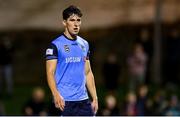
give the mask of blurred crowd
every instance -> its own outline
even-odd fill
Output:
[[[97,115],[100,116],[141,116],[145,115],[146,116],[150,116],[154,115],[159,116],[163,115],[170,116],[179,116],[180,114],[180,105],[179,101],[178,96],[175,92],[168,93],[165,89],[158,89],[152,92],[151,91],[147,85],[139,85],[136,91],[127,91],[125,95],[120,99],[118,98],[117,91],[116,93],[112,92],[107,92],[104,98],[104,102],[103,103],[99,103],[99,109]],[[35,87],[32,92],[32,96],[28,98],[24,104],[23,103],[22,110],[22,115],[27,116],[56,116],[60,115],[61,111],[54,106],[53,100],[48,100],[48,102],[45,98],[45,90],[41,87]],[[5,115],[4,110],[4,105],[3,105],[0,100],[0,115]]]
[[[125,95],[123,100],[119,100],[117,96],[115,94],[111,93],[107,94],[105,97],[105,104],[101,107],[98,113],[98,115],[109,116],[119,116],[117,115],[126,116],[154,116],[152,115],[161,116],[176,116],[180,115],[180,105],[178,97],[176,93],[169,94],[163,89],[159,89],[155,91],[153,95],[150,95],[149,88],[147,85],[140,85],[137,91],[128,91]]]
[[[125,92],[126,93],[122,100],[117,98],[119,98],[118,94],[121,89],[117,90],[120,79],[122,79],[122,68],[118,61],[118,57],[117,53],[111,52],[107,55],[107,58],[103,64],[102,73],[104,80],[104,84],[107,91],[105,97],[104,105],[102,104],[99,111],[98,115],[103,115],[107,116],[116,115],[130,116],[155,115],[159,115],[175,116],[180,115],[180,109],[179,96],[177,91],[178,83],[180,80],[180,73],[179,75],[180,67],[180,37],[178,29],[174,28],[165,36],[162,38],[166,37],[163,42],[162,59],[162,69],[161,73],[162,77],[161,81],[156,88],[153,86],[157,86],[153,82],[152,73],[153,75],[153,51],[154,53],[153,39],[152,35],[148,29],[143,29],[141,30],[138,38],[133,41],[130,52],[126,58],[125,62],[127,66],[127,88]],[[148,91],[151,90],[151,92]]]
[[[59,109],[55,108],[55,106],[53,102],[53,100],[51,100],[47,101],[45,98],[46,94],[45,96],[45,90],[41,87],[35,87],[33,91],[32,90],[32,95],[25,103],[22,108],[22,112],[24,116],[49,116],[60,115],[61,111]]]

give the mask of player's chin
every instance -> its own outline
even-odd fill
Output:
[[[78,35],[79,31],[75,31],[74,30],[73,35]]]

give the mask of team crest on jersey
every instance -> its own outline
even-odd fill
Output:
[[[64,48],[65,52],[69,52],[70,50],[70,49],[68,45],[64,45]]]

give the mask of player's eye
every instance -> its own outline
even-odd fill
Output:
[[[82,21],[80,20],[82,19],[77,19],[78,22]]]

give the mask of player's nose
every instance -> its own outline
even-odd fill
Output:
[[[76,26],[80,26],[80,22],[79,21],[75,21],[74,24]]]
[[[77,27],[78,25],[77,21],[76,23],[75,21],[74,26]]]

